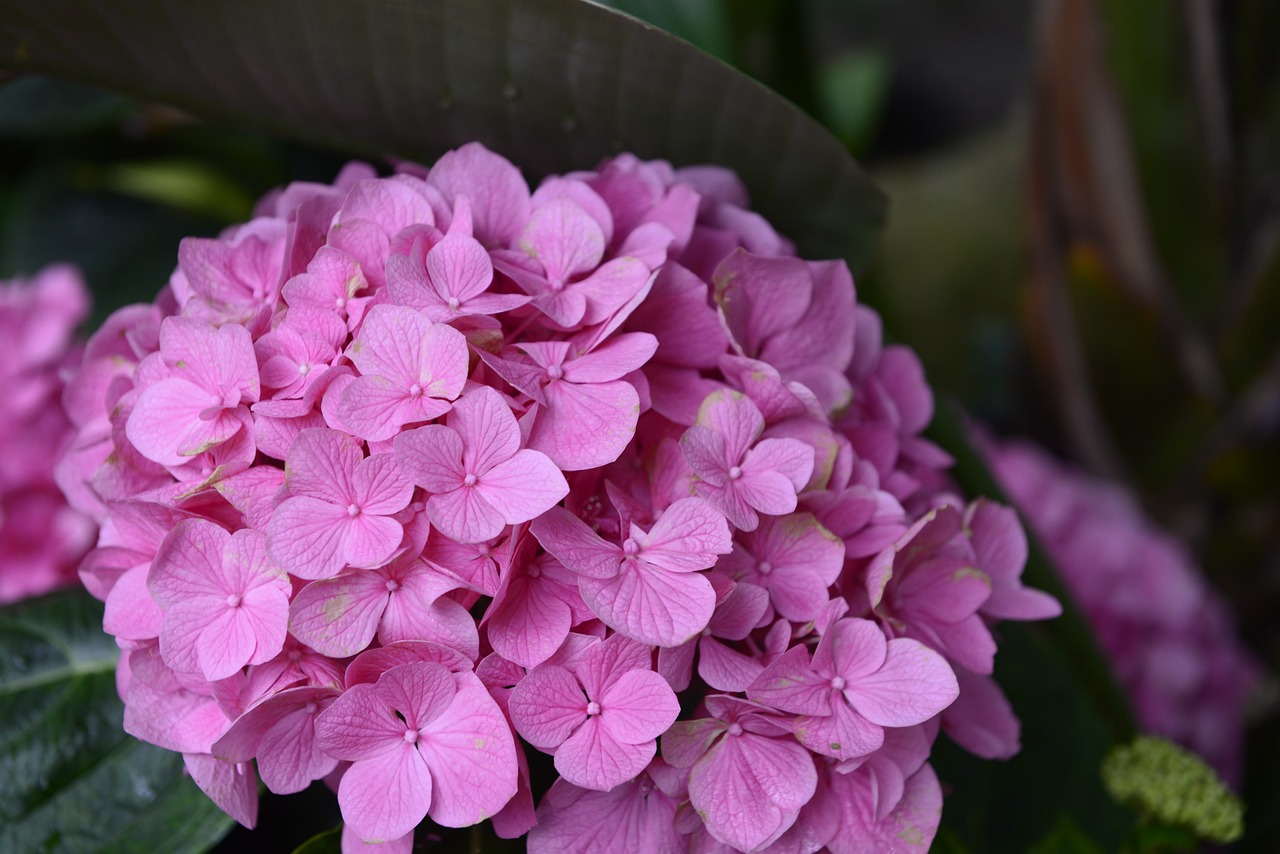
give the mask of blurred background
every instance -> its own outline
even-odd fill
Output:
[[[1027,435],[1085,470],[1128,486],[1153,518],[1183,539],[1237,616],[1241,634],[1273,674],[1280,661],[1280,197],[1280,4],[1266,0],[1135,2],[1120,0],[908,0],[620,0],[610,4],[668,30],[764,82],[822,121],[849,147],[890,199],[889,224],[876,262],[856,278],[860,298],[883,313],[890,336],[917,349],[941,401],[954,401],[1000,435]],[[0,86],[0,277],[28,274],[54,259],[78,262],[95,291],[94,325],[119,305],[151,299],[172,271],[180,237],[215,233],[249,216],[254,199],[269,188],[296,179],[329,181],[345,159],[341,155],[196,121],[169,108],[27,76]],[[1280,851],[1280,735],[1272,677],[1249,707],[1248,835],[1239,850]],[[1047,692],[1008,686],[1030,742]],[[938,840],[953,850],[984,850],[981,833],[954,823]],[[290,822],[265,811],[264,833]],[[1051,763],[1071,754],[1070,743],[1042,757]],[[1022,851],[1034,839],[1002,842]],[[974,816],[997,806],[969,806]]]

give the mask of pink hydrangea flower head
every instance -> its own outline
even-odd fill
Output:
[[[1047,618],[1057,604],[1021,583],[1025,544],[1011,512],[985,501],[965,506],[944,479],[950,458],[920,436],[932,414],[932,394],[910,349],[883,346],[878,315],[859,302],[843,263],[805,260],[748,203],[745,187],[730,171],[619,156],[590,171],[548,176],[532,192],[516,164],[473,142],[424,167],[400,162],[389,177],[353,163],[330,185],[297,182],[264,198],[251,223],[181,245],[176,272],[153,305],[120,309],[88,343],[62,394],[73,433],[57,474],[69,500],[98,524],[98,543],[80,569],[123,653],[119,681],[128,733],[182,755],[195,780],[218,805],[245,825],[256,821],[258,779],[282,794],[323,779],[338,791],[345,851],[408,851],[422,822],[458,827],[489,820],[500,837],[528,836],[531,851],[870,851],[901,834],[927,845],[936,829],[940,791],[926,760],[938,731],[985,757],[1016,752],[1017,719],[990,673],[998,620]],[[530,767],[531,750],[553,754],[554,782]],[[58,385],[41,380],[21,393],[37,401]],[[0,476],[39,457],[6,454]],[[1163,593],[1187,615],[1188,591]]]

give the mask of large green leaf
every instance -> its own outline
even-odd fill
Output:
[[[223,0],[211,4],[176,0],[41,0],[0,0],[0,56],[9,67],[62,75],[174,104],[200,114],[369,155],[392,154],[427,159],[473,138],[508,155],[533,175],[590,167],[603,157],[622,150],[683,164],[710,162],[736,169],[750,188],[755,206],[810,256],[846,256],[856,271],[867,264],[884,217],[886,204],[839,142],[811,118],[744,75],[659,29],[585,0]]]
[[[205,850],[226,832],[231,822],[184,775],[181,756],[133,740],[122,729],[123,707],[116,695],[115,668],[118,649],[101,628],[102,606],[81,590],[57,594],[0,609],[0,852],[193,852]]]

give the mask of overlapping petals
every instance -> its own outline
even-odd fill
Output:
[[[354,164],[331,185],[294,184],[266,198],[253,221],[216,238],[184,241],[173,278],[154,305],[123,308],[89,344],[65,396],[76,435],[58,476],[70,499],[100,522],[98,545],[80,570],[121,647],[126,730],[183,756],[195,782],[245,825],[256,820],[255,772],[274,793],[295,792],[322,778],[336,788],[346,851],[407,851],[423,822],[455,828],[490,820],[499,835],[528,836],[532,852],[868,851],[893,838],[928,844],[936,830],[942,790],[926,759],[942,722],[961,744],[991,757],[1016,751],[1017,720],[990,675],[996,620],[1050,617],[1057,603],[1020,583],[1026,544],[1011,512],[984,501],[965,507],[945,489],[946,456],[921,437],[933,399],[909,349],[881,346],[877,315],[859,304],[843,263],[801,261],[764,219],[748,210],[738,178],[712,166],[681,170],[628,155],[530,188],[514,164],[474,142],[423,168],[406,163],[390,178]]]

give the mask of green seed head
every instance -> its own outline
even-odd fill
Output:
[[[1227,843],[1237,840],[1243,834],[1243,808],[1241,803],[1205,762],[1194,754],[1162,738],[1144,734],[1128,745],[1113,748],[1102,764],[1102,776],[1107,789],[1116,800],[1134,807],[1151,820],[1186,828],[1201,838],[1215,843]]]

